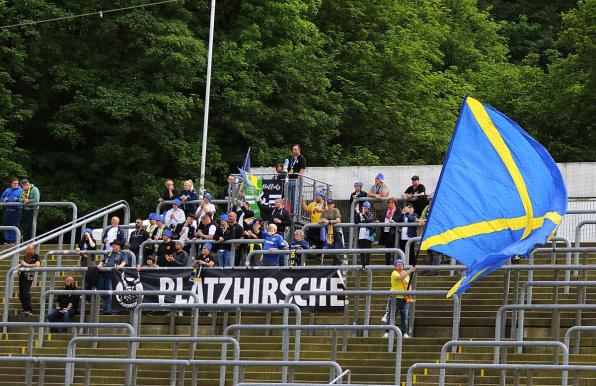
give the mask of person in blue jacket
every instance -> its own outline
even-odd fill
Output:
[[[4,207],[3,222],[3,226],[13,226],[18,227],[20,223],[22,210],[22,205],[8,205]],[[19,181],[16,177],[11,180],[11,186],[5,189],[0,198],[1,201],[5,203],[19,203],[23,189],[19,185]],[[13,244],[17,241],[15,232],[9,230],[4,232],[5,243]]]
[[[267,231],[264,235],[265,242],[262,250],[276,250],[287,249],[288,245],[281,235],[277,234],[277,226],[274,224],[268,224]],[[268,255],[266,253],[263,257],[261,265],[264,266],[284,266],[285,261],[282,254],[274,254]]]

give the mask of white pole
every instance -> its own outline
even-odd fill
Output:
[[[207,149],[208,127],[210,93],[213,45],[215,11],[216,0],[212,0],[211,4],[210,21],[208,51],[207,66],[206,84],[204,110],[203,135],[202,141],[201,164],[200,175],[199,194],[202,196],[205,190],[205,175],[206,155]]]

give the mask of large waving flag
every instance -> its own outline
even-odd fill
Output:
[[[248,201],[252,211],[255,213],[255,217],[260,217],[260,209],[257,203],[262,191],[262,179],[250,173],[251,166],[250,157],[250,148],[249,148],[245,157],[242,168],[238,168],[240,172],[244,182],[244,187],[245,199]]]
[[[444,164],[435,194],[431,213],[422,236],[421,250],[431,249],[449,255],[468,267],[467,275],[452,288],[448,296],[454,293],[462,293],[476,280],[499,268],[513,255],[526,255],[538,244],[545,244],[555,230],[566,212],[567,194],[562,176],[555,163],[544,147],[531,138],[521,127],[504,115],[468,96],[464,101]]]

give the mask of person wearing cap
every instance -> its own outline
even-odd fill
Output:
[[[324,210],[324,193],[318,190],[315,195],[314,200],[307,205],[303,198],[302,205],[304,211],[310,213],[310,222],[315,224],[319,223],[319,220]],[[309,228],[307,234],[307,238],[310,244],[314,246],[318,249],[322,249],[323,245],[320,238],[320,229],[316,228]]]
[[[179,199],[182,203],[182,208],[186,215],[191,214],[195,214],[199,204],[193,203],[188,203],[191,201],[198,201],[199,197],[196,191],[195,192],[193,181],[189,179],[189,180],[184,181],[183,185],[183,189],[180,193]]]
[[[127,260],[121,250],[122,244],[120,240],[114,240],[111,244],[111,250],[102,259],[97,266],[99,273],[99,290],[112,290],[113,288],[112,271],[106,271],[105,268],[114,268],[117,270],[124,268],[127,264]],[[102,298],[104,303],[103,308],[104,314],[112,314],[118,312],[113,312],[112,305],[112,295],[103,295]]]
[[[263,229],[263,222],[261,218],[256,218],[251,222],[249,223],[247,228],[244,234],[246,239],[263,239],[265,238],[264,234],[267,232]],[[263,245],[255,243],[253,244],[248,244],[246,250],[249,252],[256,250],[261,250]],[[259,256],[255,255],[252,256],[250,261],[247,262],[247,265],[250,264],[250,266],[259,266]]]
[[[120,242],[121,245],[124,245],[126,242],[126,238],[124,230],[120,226],[120,220],[118,216],[113,216],[111,220],[111,226],[105,229],[102,236],[103,246],[103,250],[107,251],[111,251],[111,246],[112,242],[116,240]]]
[[[195,269],[208,268],[215,266],[215,261],[211,254],[212,247],[213,247],[211,243],[204,243],[201,249],[201,253],[195,258],[193,262],[193,266]]]
[[[169,201],[173,200],[179,197],[179,193],[177,189],[175,188],[173,180],[169,179],[167,180],[166,180],[160,197],[157,202]],[[163,205],[163,210],[166,211],[170,209],[170,205],[165,204],[167,205]]]
[[[158,254],[157,264],[162,267],[186,267],[188,260],[188,255],[183,249],[183,245],[172,240],[172,232],[167,229],[163,232],[162,238],[164,242],[160,244],[160,248]]]
[[[232,239],[236,240],[244,238],[244,227],[238,222],[238,218],[236,212],[232,211],[228,214],[229,220],[229,226],[232,231]],[[238,266],[241,264],[242,256],[242,250],[239,245],[236,245],[234,260],[234,266]]]
[[[129,250],[134,253],[137,258],[139,257],[140,247],[142,243],[150,238],[149,234],[143,227],[143,221],[139,216],[135,220],[135,229],[131,233],[129,239]]]
[[[324,210],[318,223],[325,226],[321,230],[321,236],[325,242],[325,247],[332,249],[340,249],[343,245],[343,234],[341,229],[335,227],[336,224],[341,223],[341,216],[340,211],[336,207],[333,199],[329,198],[327,201],[327,206]],[[332,254],[333,261],[333,265],[340,265],[340,260],[339,255],[335,254]]]
[[[391,274],[391,291],[405,291],[409,289],[410,275],[417,270],[413,267],[406,271],[404,271],[404,262],[400,259],[396,259],[394,262],[394,269]],[[395,295],[396,307],[396,312],[398,312],[400,316],[401,324],[400,328],[404,338],[409,338],[409,326],[408,322],[409,310],[409,304],[405,295],[401,294],[399,295]],[[390,310],[391,299],[389,299],[386,309],[386,313],[382,318],[383,322],[389,323],[388,317]],[[386,338],[390,335],[387,331],[384,336]]]
[[[264,233],[264,237],[265,241],[263,248],[264,251],[271,250],[277,250],[286,249],[288,246],[287,242],[284,240],[282,236],[277,233],[277,226],[274,224],[269,224],[267,227],[267,232]],[[284,266],[284,260],[283,255],[279,254],[266,254],[262,256],[261,265],[266,266]]]
[[[97,275],[94,269],[95,267],[95,263],[94,256],[90,256],[85,252],[96,249],[96,242],[93,236],[93,228],[85,228],[82,233],[81,238],[75,249],[79,255],[80,259],[80,267],[86,267],[89,269],[84,274],[85,290],[90,290],[97,286]]]
[[[145,229],[149,236],[149,239],[154,240],[155,234],[157,231],[157,218],[160,216],[155,213],[150,213],[148,217],[149,223]],[[144,258],[155,253],[154,245],[150,244],[146,244],[144,248]]]
[[[369,196],[366,192],[362,190],[363,186],[363,182],[355,182],[354,185],[354,192],[350,195],[350,199],[349,201],[351,206],[353,201],[358,198],[363,198]],[[355,207],[355,209],[356,213],[360,213],[362,210],[362,206],[363,202],[359,202]]]
[[[297,250],[304,250],[309,249],[309,244],[304,238],[304,232],[299,229],[294,232],[294,236],[293,240],[289,244],[289,249],[293,252],[289,256],[289,266],[302,266],[302,254],[294,252]]]
[[[406,202],[413,203],[414,211],[419,217],[422,213],[422,211],[428,203],[428,200],[426,196],[426,189],[424,185],[419,182],[419,176],[415,175],[411,177],[412,185],[407,188],[402,197]]]
[[[186,220],[182,223],[177,225],[173,232],[173,239],[181,241],[185,243],[184,249],[188,253],[190,253],[191,245],[185,242],[189,241],[193,239],[197,228],[197,225],[195,217],[193,213],[188,213],[186,216]]]
[[[172,258],[171,258],[175,251],[175,246],[176,242],[172,240],[172,232],[166,228],[162,233],[161,238],[163,242],[158,244],[157,257],[157,264],[163,267],[167,266],[171,266]]]
[[[155,241],[162,240],[162,233],[166,230],[165,223],[165,217],[162,215],[156,215],[155,218],[156,222],[156,226],[153,232],[150,234],[151,240]],[[159,247],[159,244],[149,244],[149,249],[146,254],[147,255],[152,254],[157,255]]]
[[[372,247],[372,243],[374,239],[375,228],[371,227],[358,227],[358,249],[368,249]],[[355,224],[366,223],[371,223],[375,221],[371,212],[370,213],[371,204],[368,200],[362,203],[362,210],[355,215],[354,220]],[[370,264],[370,253],[361,253],[360,256],[362,267],[364,268],[365,266]]]
[[[212,196],[209,192],[205,192],[202,199],[200,204],[195,214],[196,219],[201,219],[205,215],[209,215],[212,220],[216,210],[215,205],[211,203],[212,197]]]
[[[223,213],[220,217],[220,226],[218,229],[214,238],[215,240],[219,241],[217,252],[217,260],[218,266],[222,267],[231,266],[231,244],[223,244],[223,242],[233,239],[235,235],[234,232],[234,228],[230,226],[229,221],[229,216]]]
[[[3,206],[3,226],[12,226],[19,227],[22,211],[22,205]],[[1,201],[5,203],[16,203],[20,201],[22,189],[19,185],[19,181],[17,178],[13,178],[9,187],[5,189],[0,198]],[[16,242],[16,232],[9,230],[4,230],[4,238],[6,243],[13,244]]]
[[[378,173],[375,178],[375,182],[371,187],[367,196],[373,198],[383,198],[389,196],[389,189],[387,185],[384,181],[385,178],[383,173]],[[378,215],[388,207],[387,203],[384,201],[378,201],[374,200],[373,203],[373,207]]]
[[[40,193],[38,188],[32,184],[26,179],[22,179],[20,183],[22,191],[20,201],[25,205],[22,212],[22,220],[25,224],[25,230],[23,240],[24,241],[30,240],[32,237],[33,213],[35,208],[27,205],[32,204],[38,203],[40,200]]]
[[[180,207],[181,203],[180,199],[177,198],[172,201],[172,208],[166,212],[165,217],[165,226],[169,229],[175,229],[177,225],[184,222],[186,217],[184,211]]]

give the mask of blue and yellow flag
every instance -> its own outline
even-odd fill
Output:
[[[562,175],[546,149],[527,134],[521,127],[504,115],[468,96],[463,103],[434,197],[431,213],[422,236],[421,249],[438,251],[454,258],[468,267],[467,275],[451,289],[449,295],[462,293],[476,280],[499,268],[513,255],[527,255],[537,244],[545,244],[555,230],[566,212],[567,194]]]

